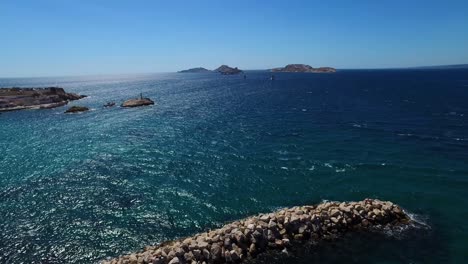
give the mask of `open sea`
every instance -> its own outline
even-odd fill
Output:
[[[45,78],[0,79],[0,87],[29,87],[58,86],[89,97],[55,109],[6,112],[0,114],[0,263],[93,263],[150,245],[222,226],[226,222],[284,207],[318,203],[324,200],[349,201],[376,198],[397,203],[414,215],[424,227],[389,233],[353,234],[339,240],[299,249],[289,256],[263,256],[256,263],[468,263],[468,70],[342,70],[333,74],[275,73],[277,80],[269,81],[270,72],[246,71],[247,78],[214,74],[162,74]],[[138,97],[140,93],[154,100],[157,105],[131,109],[102,107],[106,102],[114,101],[118,104],[129,98]],[[93,110],[80,114],[63,114],[72,105],[89,106]]]

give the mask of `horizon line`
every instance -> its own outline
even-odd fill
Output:
[[[60,78],[81,77],[85,77],[112,76],[137,75],[165,74],[179,73],[180,69],[179,71],[172,71],[150,72],[139,72],[103,73],[76,74],[64,75],[53,75],[31,76],[0,76],[0,79],[15,79],[22,78],[26,79],[37,78]],[[435,69],[439,68],[452,69],[459,69],[468,68],[468,63],[461,63],[457,64],[430,65],[420,66],[396,67],[382,67],[370,68],[366,67],[360,68],[359,67],[353,68],[334,68],[339,71],[346,70],[402,70],[406,69],[411,70],[421,69],[424,70]],[[258,69],[242,69],[237,66],[233,66],[237,67],[243,71],[268,71],[274,68]],[[196,68],[200,67],[205,68],[200,66],[196,66],[188,69]],[[329,66],[319,66],[322,67],[331,67]],[[222,65],[228,65],[227,63]]]

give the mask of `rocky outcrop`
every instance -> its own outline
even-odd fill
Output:
[[[89,108],[81,106],[73,106],[71,107],[64,112],[67,113],[75,113],[87,111],[89,110]]]
[[[177,73],[200,73],[211,72],[211,71],[205,68],[201,67],[196,67],[198,68],[193,68],[185,70],[180,71]]]
[[[82,99],[87,96],[70,93],[65,92],[63,88],[56,87],[40,88],[19,88],[15,87],[13,88],[0,88],[0,111],[9,111],[27,109],[40,109],[57,107],[65,105],[70,101]]]
[[[314,68],[309,65],[301,64],[289,64],[284,67],[271,69],[272,72],[301,72],[320,73],[332,73],[336,72],[336,69],[329,67],[324,67]]]
[[[130,99],[122,103],[121,107],[136,107],[150,105],[154,105],[154,101],[148,98],[137,98],[135,99]]]
[[[287,252],[288,248],[309,241],[329,240],[337,237],[349,231],[397,227],[411,223],[409,216],[397,205],[388,202],[371,199],[366,199],[359,202],[325,202],[319,205],[301,206],[283,209],[273,213],[259,215],[230,223],[221,228],[187,238],[163,243],[159,245],[146,247],[144,251],[119,257],[115,259],[103,261],[102,264],[129,263],[147,263],[160,264],[189,263],[193,264],[202,263],[238,263],[255,257],[262,252],[271,251],[280,251]]]
[[[224,75],[232,75],[242,73],[243,71],[237,68],[238,67],[233,68],[226,65],[222,65],[213,71],[218,72]]]

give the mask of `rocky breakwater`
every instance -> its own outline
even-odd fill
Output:
[[[121,107],[136,107],[150,105],[154,105],[154,101],[148,98],[142,98],[142,97],[140,98],[130,99],[122,103]]]
[[[348,231],[395,227],[409,224],[411,221],[409,217],[399,206],[389,202],[371,199],[366,199],[359,202],[327,202],[317,205],[296,207],[283,209],[273,213],[259,215],[230,223],[221,228],[187,238],[164,243],[160,245],[147,247],[141,252],[122,256],[118,258],[103,261],[102,264],[128,263],[133,264],[147,263],[160,264],[168,264],[187,263],[191,264],[226,263],[237,263],[254,258],[260,253],[270,251],[282,251],[287,253],[288,248],[309,241],[329,240],[337,237]]]
[[[28,109],[44,109],[57,107],[65,105],[70,101],[82,99],[87,96],[70,93],[65,92],[63,88],[58,87],[38,88],[19,88],[15,87],[13,88],[0,88],[0,111],[8,111]]]

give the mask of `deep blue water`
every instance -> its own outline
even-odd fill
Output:
[[[290,257],[266,257],[257,262],[265,263],[465,263],[468,258],[468,95],[468,70],[344,70],[334,74],[276,74],[276,81],[268,81],[268,72],[248,72],[246,81],[240,76],[222,76],[215,74],[163,74],[127,76],[11,79],[0,79],[0,87],[57,85],[90,97],[70,104],[90,106],[93,111],[72,115],[63,114],[65,108],[0,113],[0,263],[92,263],[109,256],[115,256],[166,240],[186,236],[239,218],[288,206],[318,203],[323,200],[359,200],[369,197],[395,201],[431,227],[397,234],[357,234],[338,241],[300,250]],[[101,107],[108,101],[118,102],[138,96],[140,92],[156,101],[154,106],[131,109]]]

